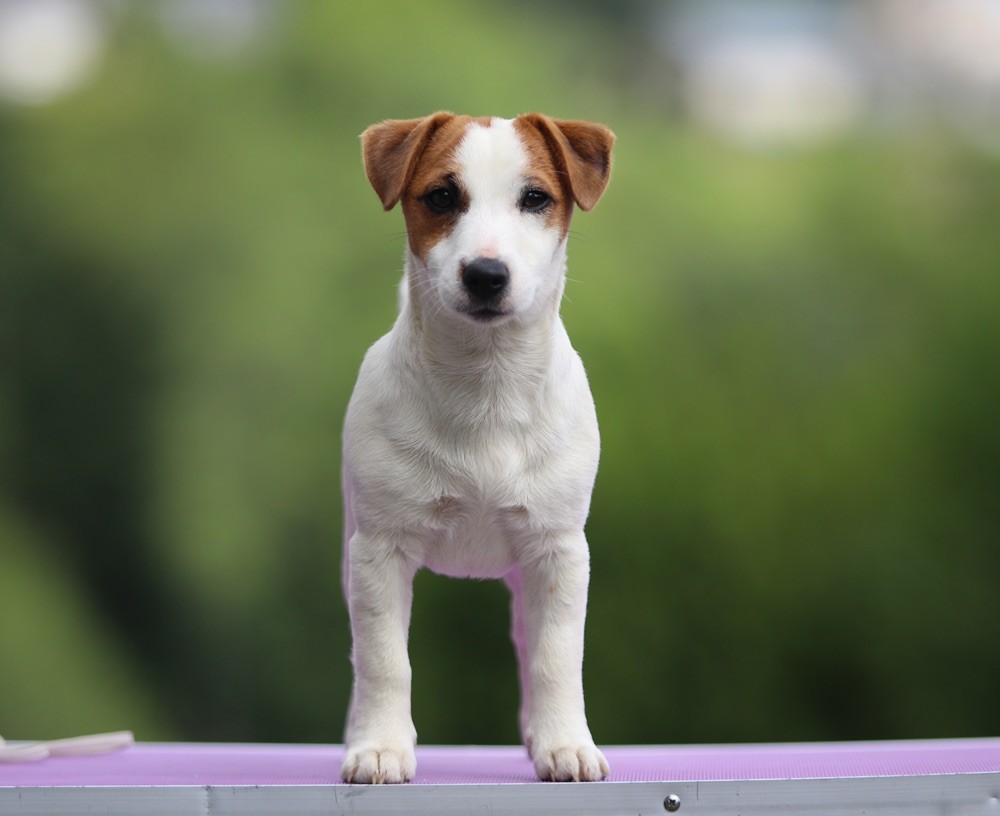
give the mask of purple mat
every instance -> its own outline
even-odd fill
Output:
[[[604,749],[612,768],[611,782],[715,781],[822,779],[990,773],[1000,773],[1000,739],[755,745],[608,747]],[[284,786],[340,784],[338,773],[343,750],[341,746],[289,745],[139,744],[123,752],[99,756],[51,758],[39,762],[0,764],[0,788],[18,787],[137,786]],[[454,747],[426,746],[417,749],[418,771],[413,784],[503,784],[536,782],[531,765],[521,747]]]

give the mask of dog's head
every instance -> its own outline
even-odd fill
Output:
[[[613,133],[601,124],[555,120],[540,114],[521,115],[515,119],[474,118],[441,112],[419,119],[386,121],[368,128],[362,135],[364,165],[369,179],[387,211],[401,201],[412,257],[410,290],[431,312],[481,324],[496,325],[512,319],[526,321],[557,307],[563,285],[566,238],[574,205],[589,211],[603,194],[610,176]]]

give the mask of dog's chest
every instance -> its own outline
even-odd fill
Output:
[[[438,451],[429,461],[430,468],[422,475],[432,490],[417,501],[416,514],[429,531],[424,563],[435,571],[451,575],[488,577],[502,575],[516,562],[523,544],[541,529],[561,523],[558,517],[580,503],[580,496],[561,495],[561,488],[555,485],[550,467],[559,456],[536,434],[494,434],[475,443]]]
[[[434,441],[425,447],[420,466],[419,482],[431,488],[421,496],[433,524],[454,527],[474,520],[486,524],[497,517],[510,515],[512,508],[520,508],[521,515],[528,505],[539,500],[540,486],[537,481],[545,452],[545,444],[535,444],[536,435],[493,432],[472,437],[428,436]]]
[[[363,368],[348,417],[346,432],[347,475],[352,484],[352,504],[359,530],[405,543],[412,557],[435,571],[458,576],[497,577],[532,554],[550,534],[582,529],[587,514],[599,449],[596,417],[583,369],[567,341],[553,353],[533,354],[548,363],[541,369],[519,364],[509,355],[502,366],[460,372],[446,379],[416,354],[405,336],[391,335],[373,347]]]

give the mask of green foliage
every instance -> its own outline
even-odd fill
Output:
[[[134,728],[140,733],[172,734],[159,703],[145,690],[136,667],[131,664],[125,647],[106,630],[101,613],[88,604],[79,583],[42,544],[40,535],[17,523],[6,507],[0,506],[0,621],[0,652],[4,657],[4,669],[0,674],[0,708],[5,737],[25,739],[52,739],[72,734]]]
[[[369,122],[444,109],[510,115],[526,110],[607,121],[619,135],[614,181],[596,213],[575,216],[565,320],[589,370],[602,425],[604,453],[589,528],[593,563],[586,674],[592,728],[601,743],[976,735],[1000,731],[998,631],[998,404],[1000,167],[929,132],[883,141],[861,138],[826,152],[765,157],[737,153],[669,120],[622,82],[628,42],[542,11],[445,2],[287,5],[272,42],[237,62],[198,61],[173,52],[138,5],[123,20],[94,85],[41,110],[0,109],[0,734],[19,738],[134,726],[140,738],[338,740],[350,681],[348,627],[340,592],[339,431],[363,350],[392,323],[404,241],[399,213],[383,214],[360,169],[357,135]],[[516,682],[503,586],[419,576],[412,629],[415,719],[423,742],[516,741]]]

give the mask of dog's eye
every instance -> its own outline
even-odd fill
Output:
[[[519,202],[520,209],[526,212],[539,212],[545,209],[550,204],[552,200],[549,195],[542,191],[537,189],[530,189],[524,192]]]
[[[452,189],[444,187],[440,187],[432,190],[423,197],[423,199],[430,209],[438,213],[444,213],[449,212],[456,208],[457,204],[457,196]]]

